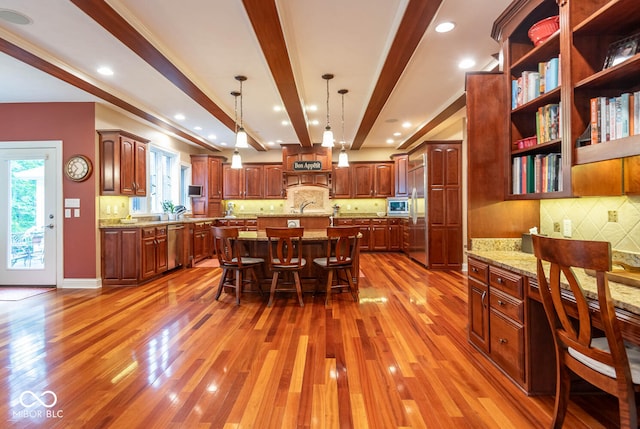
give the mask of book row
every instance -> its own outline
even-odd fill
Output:
[[[595,144],[640,134],[640,91],[632,93],[624,93],[616,97],[595,97],[590,99],[590,120],[591,144]]]
[[[545,143],[560,138],[561,122],[561,103],[556,104],[550,104],[539,107],[536,113],[536,130],[537,144]]]
[[[542,154],[514,157],[512,163],[512,193],[516,195],[530,193],[537,193],[556,192],[562,190],[562,166],[560,153],[552,153],[548,154]]]
[[[538,63],[538,71],[523,71],[520,76],[512,80],[512,110],[538,97],[542,94],[547,93],[558,87],[559,83],[560,64],[559,57],[555,57],[546,62],[542,62]]]

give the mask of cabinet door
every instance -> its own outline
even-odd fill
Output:
[[[135,141],[134,169],[134,194],[137,196],[146,196],[147,192],[147,173],[146,169],[147,149],[147,144]]]
[[[490,354],[493,360],[508,374],[521,385],[525,380],[525,369],[524,358],[525,354],[524,337],[524,326],[509,318],[500,312],[491,309],[490,314]]]
[[[490,346],[489,339],[489,305],[488,286],[469,277],[468,282],[468,331],[469,341],[487,354]]]
[[[351,176],[350,171],[352,170],[348,167],[341,167],[333,166],[332,177],[332,182],[333,198],[351,198]]]
[[[156,253],[157,246],[156,248],[155,235],[150,237],[142,239],[142,243],[141,274],[141,278],[143,279],[151,277],[156,273]]]
[[[390,223],[388,228],[389,232],[389,244],[388,249],[392,251],[398,251],[402,249],[403,236],[403,232],[402,225],[395,219],[393,224],[391,219],[389,222]]]
[[[353,166],[352,171],[353,183],[352,194],[354,198],[369,198],[373,196],[374,192],[374,179],[372,165],[370,164],[358,164]]]
[[[208,170],[206,176],[205,176],[208,181],[208,196],[209,200],[216,200],[222,199],[222,164],[220,159],[211,157],[208,160]]]
[[[136,144],[135,140],[125,136],[120,136],[120,195],[135,195],[135,168]]]
[[[369,250],[375,250],[384,251],[388,249],[388,225],[386,219],[371,219],[370,229],[369,246]]]
[[[395,192],[394,196],[409,196],[408,179],[408,155],[399,155],[394,157],[394,170],[395,188]]]
[[[197,185],[203,185],[203,189],[207,183],[208,177],[208,166],[206,158],[202,156],[192,156],[191,160],[192,172],[192,184]],[[203,195],[200,197],[191,197],[192,214],[195,216],[203,216],[207,215],[207,207],[208,199],[207,195]],[[209,192],[207,188],[207,193]]]
[[[166,226],[161,228],[157,228],[156,233],[155,241],[156,247],[156,258],[155,273],[161,273],[167,271],[168,267],[168,253],[167,230]]]
[[[362,236],[360,240],[360,250],[370,250],[370,219],[354,219],[353,222],[354,226],[359,226]]]
[[[278,199],[283,198],[284,194],[283,181],[283,169],[281,165],[264,165],[264,181],[265,185],[264,194],[264,198],[271,198]]]
[[[374,197],[388,197],[393,196],[394,191],[393,168],[393,164],[389,163],[384,164],[376,164],[373,166],[374,174]]]
[[[105,282],[127,284],[136,282],[138,278],[138,262],[137,251],[140,241],[138,229],[108,229],[102,231],[102,277]]]
[[[228,165],[224,165],[223,170],[223,197],[226,199],[241,199],[243,196],[243,169],[233,169]]]
[[[244,167],[244,199],[258,199],[263,198],[264,192],[264,182],[263,165],[253,165]]]

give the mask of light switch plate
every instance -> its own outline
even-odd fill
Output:
[[[564,219],[563,222],[563,236],[569,238],[572,236],[572,223],[570,219]]]

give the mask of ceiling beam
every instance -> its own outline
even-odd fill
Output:
[[[0,51],[20,61],[54,77],[103,100],[169,132],[182,139],[189,141],[206,149],[214,151],[220,151],[216,147],[191,135],[176,127],[171,125],[159,118],[150,114],[98,87],[39,57],[12,43],[0,37]]]
[[[360,149],[410,60],[439,8],[443,0],[410,0],[384,64],[368,105],[351,147],[352,151]]]
[[[401,144],[397,149],[407,149],[429,132],[441,124],[461,109],[465,107],[466,103],[466,93],[463,93],[459,98],[454,101],[442,111],[410,137]]]
[[[88,1],[84,0],[71,0],[73,4],[93,19],[106,30],[150,65],[178,88],[231,130],[235,132],[235,121],[212,100],[194,83],[140,33],[103,0]],[[248,134],[249,144],[257,150],[266,151],[265,147],[254,138]]]
[[[300,142],[303,147],[312,147],[312,142],[307,123],[307,119],[297,87],[276,5],[275,0],[243,0],[244,6],[271,72],[292,125]]]

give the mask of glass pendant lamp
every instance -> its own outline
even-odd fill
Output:
[[[327,94],[326,99],[326,110],[327,118],[325,130],[323,133],[322,143],[321,146],[324,147],[334,147],[334,142],[333,133],[330,126],[329,119],[329,80],[335,76],[332,74],[325,74],[321,77],[326,80],[326,90]]]
[[[238,76],[234,78],[240,82],[240,89],[239,93],[240,99],[240,120],[239,127],[236,134],[236,139],[235,148],[248,148],[248,138],[246,133],[243,127],[243,99],[242,86],[243,82],[248,79],[244,76]]]
[[[338,167],[349,167],[348,155],[344,147],[345,143],[344,122],[344,95],[349,91],[346,89],[340,89],[337,93],[341,94],[342,100],[342,112],[341,119],[342,131],[341,150],[339,154],[338,161]]]

